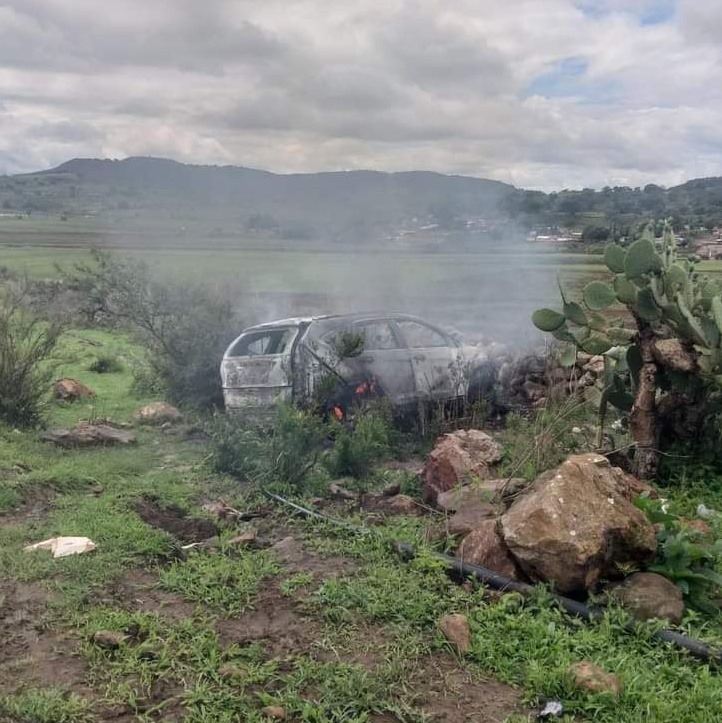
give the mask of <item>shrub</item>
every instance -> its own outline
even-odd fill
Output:
[[[161,382],[169,399],[177,404],[204,410],[222,406],[223,401],[219,367],[222,356],[230,340],[236,336],[240,323],[229,300],[216,296],[205,288],[168,284],[154,278],[147,264],[133,260],[120,260],[96,251],[91,264],[78,264],[72,272],[64,272],[66,283],[80,293],[84,300],[82,313],[93,323],[121,324],[136,331],[149,350],[149,359],[152,372]]]
[[[275,410],[273,424],[269,427],[263,427],[229,415],[218,415],[208,423],[207,430],[212,442],[212,462],[216,469],[242,479],[262,484],[275,483],[295,487],[301,486],[318,459],[326,434],[326,428],[320,419],[310,413],[288,405],[279,404]]]
[[[122,372],[124,368],[120,361],[116,358],[107,355],[100,356],[89,365],[88,370],[99,374],[114,373]]]
[[[45,322],[28,312],[24,305],[26,287],[22,284],[3,291],[0,297],[0,419],[13,426],[35,426],[41,421],[43,402],[53,376],[53,371],[49,362],[55,349],[62,330],[59,325]]]
[[[376,410],[362,410],[355,415],[353,425],[337,425],[334,444],[326,463],[330,473],[335,477],[349,476],[362,480],[370,476],[374,464],[390,453],[392,432],[388,419]]]
[[[712,602],[722,587],[722,577],[717,570],[722,561],[722,540],[704,540],[704,535],[684,522],[681,518],[667,511],[662,501],[652,499],[645,493],[635,501],[635,505],[644,511],[648,518],[657,527],[657,539],[658,545],[656,562],[648,569],[668,578],[680,587],[689,605],[711,614],[717,614],[720,608]]]

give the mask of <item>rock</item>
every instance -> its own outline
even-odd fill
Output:
[[[593,386],[597,380],[595,375],[588,371],[581,376],[578,382],[578,386]]]
[[[501,534],[509,550],[523,571],[534,580],[553,582],[558,592],[567,593],[588,589],[598,580],[621,564],[642,564],[652,561],[656,551],[656,531],[642,512],[634,506],[621,491],[627,476],[620,470],[611,466],[606,458],[596,454],[570,456],[559,468],[540,476],[525,493],[520,496],[500,518]]]
[[[600,355],[593,356],[584,366],[583,370],[591,373],[597,376],[601,375],[604,370],[604,357]]]
[[[70,378],[63,378],[55,382],[53,386],[53,393],[56,398],[61,400],[70,402],[75,401],[83,397],[95,397],[95,392],[87,386],[77,380]]]
[[[346,489],[340,482],[354,482],[349,478],[342,478],[329,484],[328,490],[330,495],[341,499],[352,500],[358,499],[358,495]]]
[[[448,518],[447,523],[448,534],[453,535],[465,535],[480,527],[485,520],[496,517],[496,508],[490,504],[480,504],[462,509]]]
[[[639,620],[662,619],[676,625],[680,623],[684,612],[684,605],[682,591],[676,585],[666,578],[658,574],[649,572],[639,572],[631,575],[612,590],[611,595],[616,600],[634,617]]]
[[[452,489],[473,478],[487,479],[491,476],[490,467],[501,460],[501,447],[487,434],[479,430],[460,430],[443,436],[437,440],[436,446],[429,455],[425,463],[422,475],[424,482],[422,493],[424,500],[434,502],[439,493]]]
[[[392,497],[398,495],[401,490],[401,484],[397,482],[393,483],[393,482],[384,487],[382,491],[382,496]]]
[[[438,627],[448,641],[455,645],[460,652],[464,653],[469,651],[471,647],[471,633],[469,623],[467,617],[462,614],[455,613],[444,615],[438,622]]]
[[[149,424],[156,424],[173,423],[182,421],[183,415],[177,408],[170,404],[163,402],[154,402],[137,410],[134,416],[139,422]]]
[[[437,507],[447,512],[456,512],[473,506],[486,505],[490,503],[501,489],[505,480],[497,479],[481,480],[469,485],[461,486],[441,493],[437,496],[436,503]]]
[[[472,484],[456,488],[439,494],[435,504],[441,509],[448,512],[457,512],[463,510],[468,510],[473,507],[485,507],[500,496],[502,500],[516,495],[527,486],[527,482],[522,478],[512,478],[508,479],[493,479],[476,481]]]
[[[518,579],[518,574],[514,559],[507,549],[497,531],[497,521],[493,519],[487,519],[482,521],[479,527],[468,534],[463,540],[457,551],[456,555],[465,562],[484,566],[512,579]]]
[[[283,707],[279,706],[267,706],[262,709],[262,712],[268,717],[277,720],[282,720],[286,719],[286,711]]]
[[[240,547],[258,547],[258,540],[256,532],[251,530],[229,539],[228,544]]]
[[[292,536],[288,536],[271,545],[269,549],[277,554],[279,558],[287,562],[292,562],[299,559],[303,554],[303,545]]]
[[[621,692],[621,685],[619,680],[615,674],[608,673],[591,661],[581,661],[570,666],[567,672],[572,678],[575,686],[582,691],[595,694],[609,692],[616,696]]]
[[[578,349],[577,354],[577,365],[582,367],[589,363],[593,356],[589,354]]]
[[[420,516],[424,514],[424,510],[414,499],[407,495],[402,494],[398,494],[391,497],[383,498],[383,508],[390,513],[397,515]]]
[[[612,467],[614,480],[618,492],[629,501],[633,502],[645,492],[651,499],[656,499],[660,496],[657,490],[647,483],[642,481],[630,474],[626,473],[618,467]]]
[[[66,448],[112,445],[128,445],[136,442],[136,437],[133,433],[120,430],[107,424],[93,424],[86,422],[81,422],[69,429],[52,429],[42,435],[42,439],[49,441]]]
[[[120,632],[105,630],[101,630],[94,633],[91,638],[92,643],[101,647],[108,649],[116,649],[120,647],[120,645],[128,640],[128,636]]]

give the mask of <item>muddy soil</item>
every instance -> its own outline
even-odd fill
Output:
[[[162,505],[156,500],[145,498],[135,503],[133,508],[142,520],[153,527],[166,531],[182,544],[188,544],[200,542],[219,535],[219,528],[210,520],[188,516],[186,510],[174,504]]]

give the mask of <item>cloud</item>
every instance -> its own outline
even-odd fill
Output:
[[[363,3],[321,0],[153,0],[7,0],[0,7],[0,173],[36,170],[76,156],[162,155],[197,163],[233,163],[290,172],[356,168],[391,170],[424,169],[493,177],[537,188],[678,182],[692,176],[722,174],[719,129],[722,125],[722,9],[698,0],[472,0],[367,0]]]

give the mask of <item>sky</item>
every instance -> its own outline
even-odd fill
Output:
[[[0,174],[36,171],[75,157],[161,156],[191,163],[244,165],[283,173],[349,169],[426,170],[493,178],[522,187],[545,190],[654,183],[669,186],[694,177],[722,175],[722,1],[707,0],[203,0],[0,0]]]

